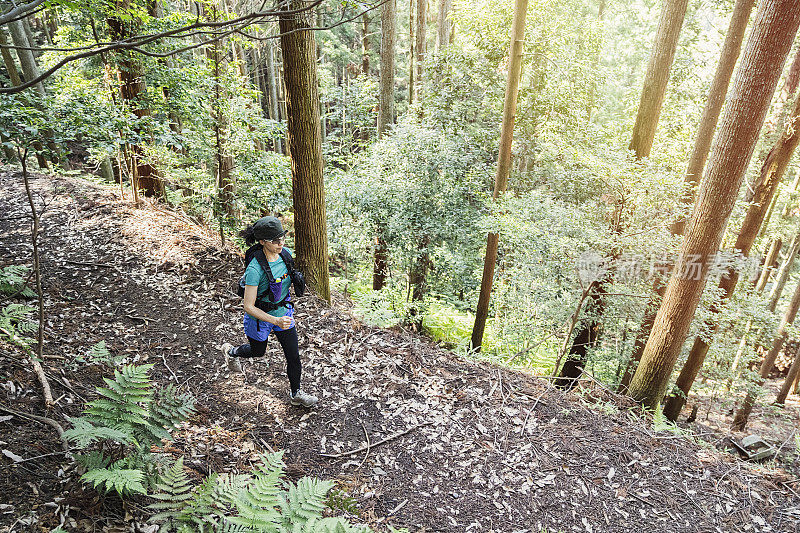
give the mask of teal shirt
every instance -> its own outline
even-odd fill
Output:
[[[244,277],[245,279],[245,285],[258,286],[257,294],[264,297],[264,299],[268,299],[270,280],[257,260],[254,257],[247,266]],[[270,269],[276,281],[280,280],[281,284],[281,293],[278,301],[282,301],[288,295],[291,282],[287,267],[282,258],[279,257],[276,261],[270,261],[269,264]],[[267,313],[273,316],[278,317],[285,316],[288,311],[287,307],[281,306],[274,310]]]

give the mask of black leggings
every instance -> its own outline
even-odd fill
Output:
[[[276,336],[283,350],[287,364],[286,369],[289,380],[292,394],[296,393],[300,388],[301,370],[302,366],[299,354],[298,338],[296,328],[292,327],[291,329],[279,331],[273,330],[274,335]],[[269,340],[259,341],[248,336],[249,344],[244,344],[234,348],[231,354],[235,357],[251,358],[264,356]]]

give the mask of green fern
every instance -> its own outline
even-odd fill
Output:
[[[132,442],[132,434],[123,429],[119,429],[102,426],[95,426],[89,419],[83,418],[71,418],[70,421],[73,425],[73,427],[64,431],[63,437],[70,441],[75,442],[78,447],[82,449],[87,447],[97,441],[108,440],[122,444],[128,444]]]
[[[151,496],[159,502],[148,505],[148,509],[159,511],[148,520],[154,522],[163,522],[162,530],[170,531],[172,527],[177,527],[182,522],[185,515],[184,511],[194,497],[193,490],[188,477],[184,470],[182,456],[161,476],[160,481],[155,487],[157,492]]]
[[[30,268],[20,265],[10,265],[0,269],[0,294],[11,295],[18,295],[28,299],[36,297],[36,293],[31,289],[25,286],[27,276]]]
[[[76,356],[75,360],[82,363],[107,365],[111,367],[115,367],[124,360],[124,356],[115,356],[111,353],[106,344],[105,341],[101,340],[95,344],[82,356]]]
[[[76,444],[80,449],[89,451],[84,456],[88,470],[83,479],[106,491],[115,490],[121,495],[142,492],[158,478],[158,464],[161,457],[150,452],[151,446],[161,443],[162,439],[171,440],[171,431],[194,412],[194,400],[187,394],[178,394],[171,386],[156,395],[148,375],[153,365],[126,365],[114,372],[114,379],[104,378],[106,386],[97,388],[100,397],[88,403],[82,417],[71,419],[73,427],[65,431],[65,437]],[[98,445],[104,453],[100,462],[97,457],[98,451],[87,449]]]
[[[256,467],[250,490],[240,491],[234,502],[239,515],[229,519],[232,523],[253,528],[260,531],[280,533],[281,529],[282,518],[278,508],[286,504],[281,491],[281,479],[285,466],[282,460],[283,451],[260,456],[262,463]]]
[[[296,485],[288,484],[288,497],[282,509],[284,527],[290,530],[294,526],[303,526],[306,522],[320,517],[326,507],[327,494],[335,484],[331,481],[325,481],[304,477]]]
[[[24,304],[12,303],[0,309],[0,334],[10,342],[30,353],[33,340],[27,336],[37,331],[38,327],[38,323],[30,320],[29,316],[36,310]]]
[[[86,472],[80,479],[93,484],[95,488],[99,488],[108,492],[113,490],[122,496],[133,494],[146,494],[146,490],[143,484],[144,476],[142,470],[133,469],[95,468]]]

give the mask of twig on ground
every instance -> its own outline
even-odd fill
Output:
[[[57,432],[62,443],[62,447],[66,453],[70,453],[70,449],[68,443],[64,440],[63,435],[64,431],[61,425],[56,421],[52,419],[19,411],[0,405],[0,410],[10,414],[42,423],[53,427]]]
[[[426,426],[431,424],[431,422],[427,422],[418,424],[410,428],[394,434],[371,445],[363,446],[353,450],[336,454],[330,454],[320,453],[321,456],[333,458],[339,458],[344,457],[358,453],[372,447],[375,447],[407,434],[421,427]]]
[[[161,353],[160,355],[165,366],[175,380],[176,384],[180,382],[177,376],[170,367],[167,363],[165,356]]]
[[[361,462],[357,468],[359,470],[366,460],[369,455],[371,449],[371,445],[369,435],[363,422],[360,420],[365,437],[367,442],[367,446],[365,455]]]

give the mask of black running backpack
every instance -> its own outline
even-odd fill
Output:
[[[283,247],[279,255],[285,264],[297,297],[301,297],[305,294],[306,283],[303,274],[295,268],[294,262],[292,256],[286,248]],[[257,260],[260,265],[270,280],[275,279],[269,266],[269,263],[260,244],[255,244],[248,249],[245,254],[245,270],[253,259]],[[268,290],[263,294],[257,295],[256,302],[256,307],[264,311],[271,311],[287,304],[290,298],[288,294],[286,298],[279,302],[275,302],[273,298],[272,291]],[[245,278],[244,272],[238,283],[237,290],[237,295],[244,298],[245,284]]]

